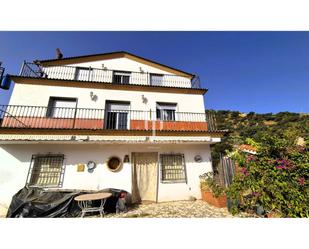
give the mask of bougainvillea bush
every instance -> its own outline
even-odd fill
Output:
[[[227,192],[230,199],[235,200],[232,209],[232,213],[237,213],[239,210],[252,211],[259,207],[266,213],[274,213],[282,217],[309,217],[309,154],[308,147],[296,145],[291,139],[269,135],[262,138],[259,148],[256,155],[252,155],[241,152],[235,152],[232,156],[238,166],[237,172],[230,187]]]

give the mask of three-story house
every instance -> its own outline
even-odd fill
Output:
[[[108,53],[47,60],[39,60],[32,63],[24,62],[19,75],[11,75],[11,79],[16,83],[8,105],[0,105],[0,154],[2,173],[0,177],[0,197],[2,204],[8,205],[13,194],[26,185],[30,187],[94,190],[109,188],[123,189],[131,193],[133,201],[156,201],[185,200],[193,197],[200,198],[199,175],[213,170],[209,144],[218,143],[225,131],[216,130],[214,119],[205,113],[204,95],[208,90],[202,88],[198,79],[195,75],[125,52]]]

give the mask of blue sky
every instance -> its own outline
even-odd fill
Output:
[[[205,96],[205,105],[207,109],[226,110],[238,110],[242,112],[275,113],[282,111],[301,112],[309,112],[309,32],[205,32],[0,32],[0,60],[8,73],[14,74],[18,73],[23,60],[55,58],[55,48],[60,47],[65,57],[124,50],[192,73],[197,73],[200,77],[203,87],[209,89]],[[0,89],[0,104],[6,104],[9,99],[11,92]]]

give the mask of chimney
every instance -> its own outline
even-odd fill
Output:
[[[63,58],[63,54],[61,52],[59,48],[57,48],[56,51],[56,55],[57,59],[62,59]]]

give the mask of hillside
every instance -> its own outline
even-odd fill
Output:
[[[264,135],[275,135],[288,138],[294,140],[300,137],[304,138],[308,146],[309,136],[309,114],[292,113],[288,112],[282,112],[275,114],[270,113],[262,114],[257,114],[253,112],[246,114],[237,111],[221,110],[217,111],[211,110],[207,110],[207,111],[215,114],[218,129],[227,129],[230,131],[222,140],[222,142],[212,146],[212,154],[215,165],[218,161],[219,157],[219,153],[223,153],[227,150],[231,150],[236,146],[245,143],[246,138],[251,138],[258,143]]]

